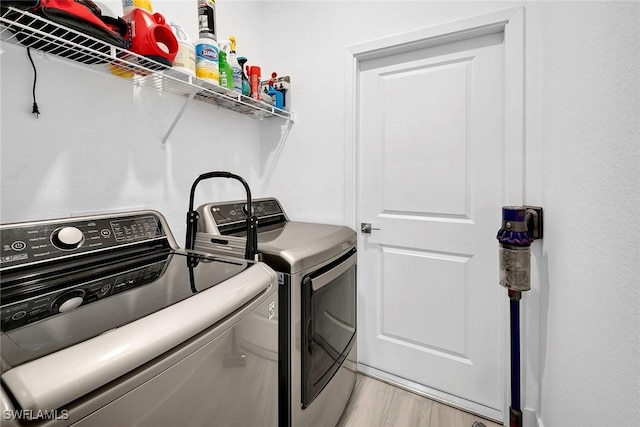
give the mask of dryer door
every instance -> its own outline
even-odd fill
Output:
[[[302,392],[303,408],[307,407],[331,379],[342,363],[355,343],[356,323],[356,249],[352,248],[347,254],[317,271],[305,276],[302,281],[302,317],[304,328],[302,332],[303,347],[302,352]]]

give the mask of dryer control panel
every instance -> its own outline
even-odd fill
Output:
[[[205,218],[199,223],[198,231],[211,234],[217,234],[225,236],[246,236],[246,220],[249,215],[248,208],[245,201],[231,201],[227,202],[212,203],[200,206],[197,211]],[[252,213],[257,219],[258,233],[266,230],[283,226],[288,220],[278,200],[274,198],[261,198],[252,201]]]
[[[98,216],[2,225],[0,229],[0,269],[21,266],[27,264],[59,259],[107,249],[167,238],[162,218],[151,210],[135,214],[124,214],[120,216]]]
[[[238,202],[229,202],[210,205],[210,211],[213,218],[218,225],[222,225],[245,220],[248,215],[248,208],[245,202],[240,201]],[[276,215],[281,215],[283,212],[281,207],[277,200],[273,199],[257,199],[252,202],[252,213],[259,219]]]

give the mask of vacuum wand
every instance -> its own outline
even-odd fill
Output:
[[[522,297],[522,292],[530,290],[530,260],[531,256],[530,247],[535,238],[542,238],[542,208],[518,206],[507,206],[502,208],[502,225],[497,234],[499,244],[500,284],[507,289],[510,302],[510,336],[511,390],[510,427],[522,427],[521,391],[520,370],[520,333],[519,304]]]
[[[228,178],[240,181],[244,187],[246,192],[246,203],[247,209],[246,213],[247,217],[246,221],[247,241],[245,251],[245,259],[251,260],[255,260],[257,253],[257,218],[253,213],[250,187],[242,177],[229,172],[217,171],[201,174],[193,183],[190,192],[189,207],[187,215],[187,223],[185,243],[185,248],[191,251],[194,247],[199,215],[194,209],[194,202],[195,190],[199,182],[206,179],[215,178]]]
[[[508,291],[510,300],[510,345],[511,381],[511,395],[510,418],[510,427],[522,427],[522,415],[520,393],[521,386],[520,383],[520,350],[519,319],[519,300],[521,296],[521,291]]]

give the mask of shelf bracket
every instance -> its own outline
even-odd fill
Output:
[[[195,96],[198,90],[194,88],[191,92],[185,101],[182,107],[173,121],[166,133],[161,142],[161,146],[162,150],[166,150],[166,144],[169,137],[173,131],[178,122],[181,118],[185,111],[188,105]]]

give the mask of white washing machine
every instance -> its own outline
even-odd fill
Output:
[[[236,258],[203,255],[179,250],[163,216],[153,210],[115,214],[0,225],[1,253],[0,266],[1,368],[2,388],[0,394],[3,426],[126,426],[276,426],[278,422],[278,342],[278,285],[276,273],[263,263]]]
[[[356,379],[356,232],[348,227],[342,226],[290,221],[277,200],[273,198],[262,198],[252,202],[253,217],[257,218],[257,249],[260,259],[278,272],[280,287],[280,426],[293,426],[334,427],[339,420],[352,394]],[[241,201],[205,204],[198,208],[198,231],[195,238],[195,248],[209,253],[230,255],[242,259],[247,241],[246,236],[248,207]]]

